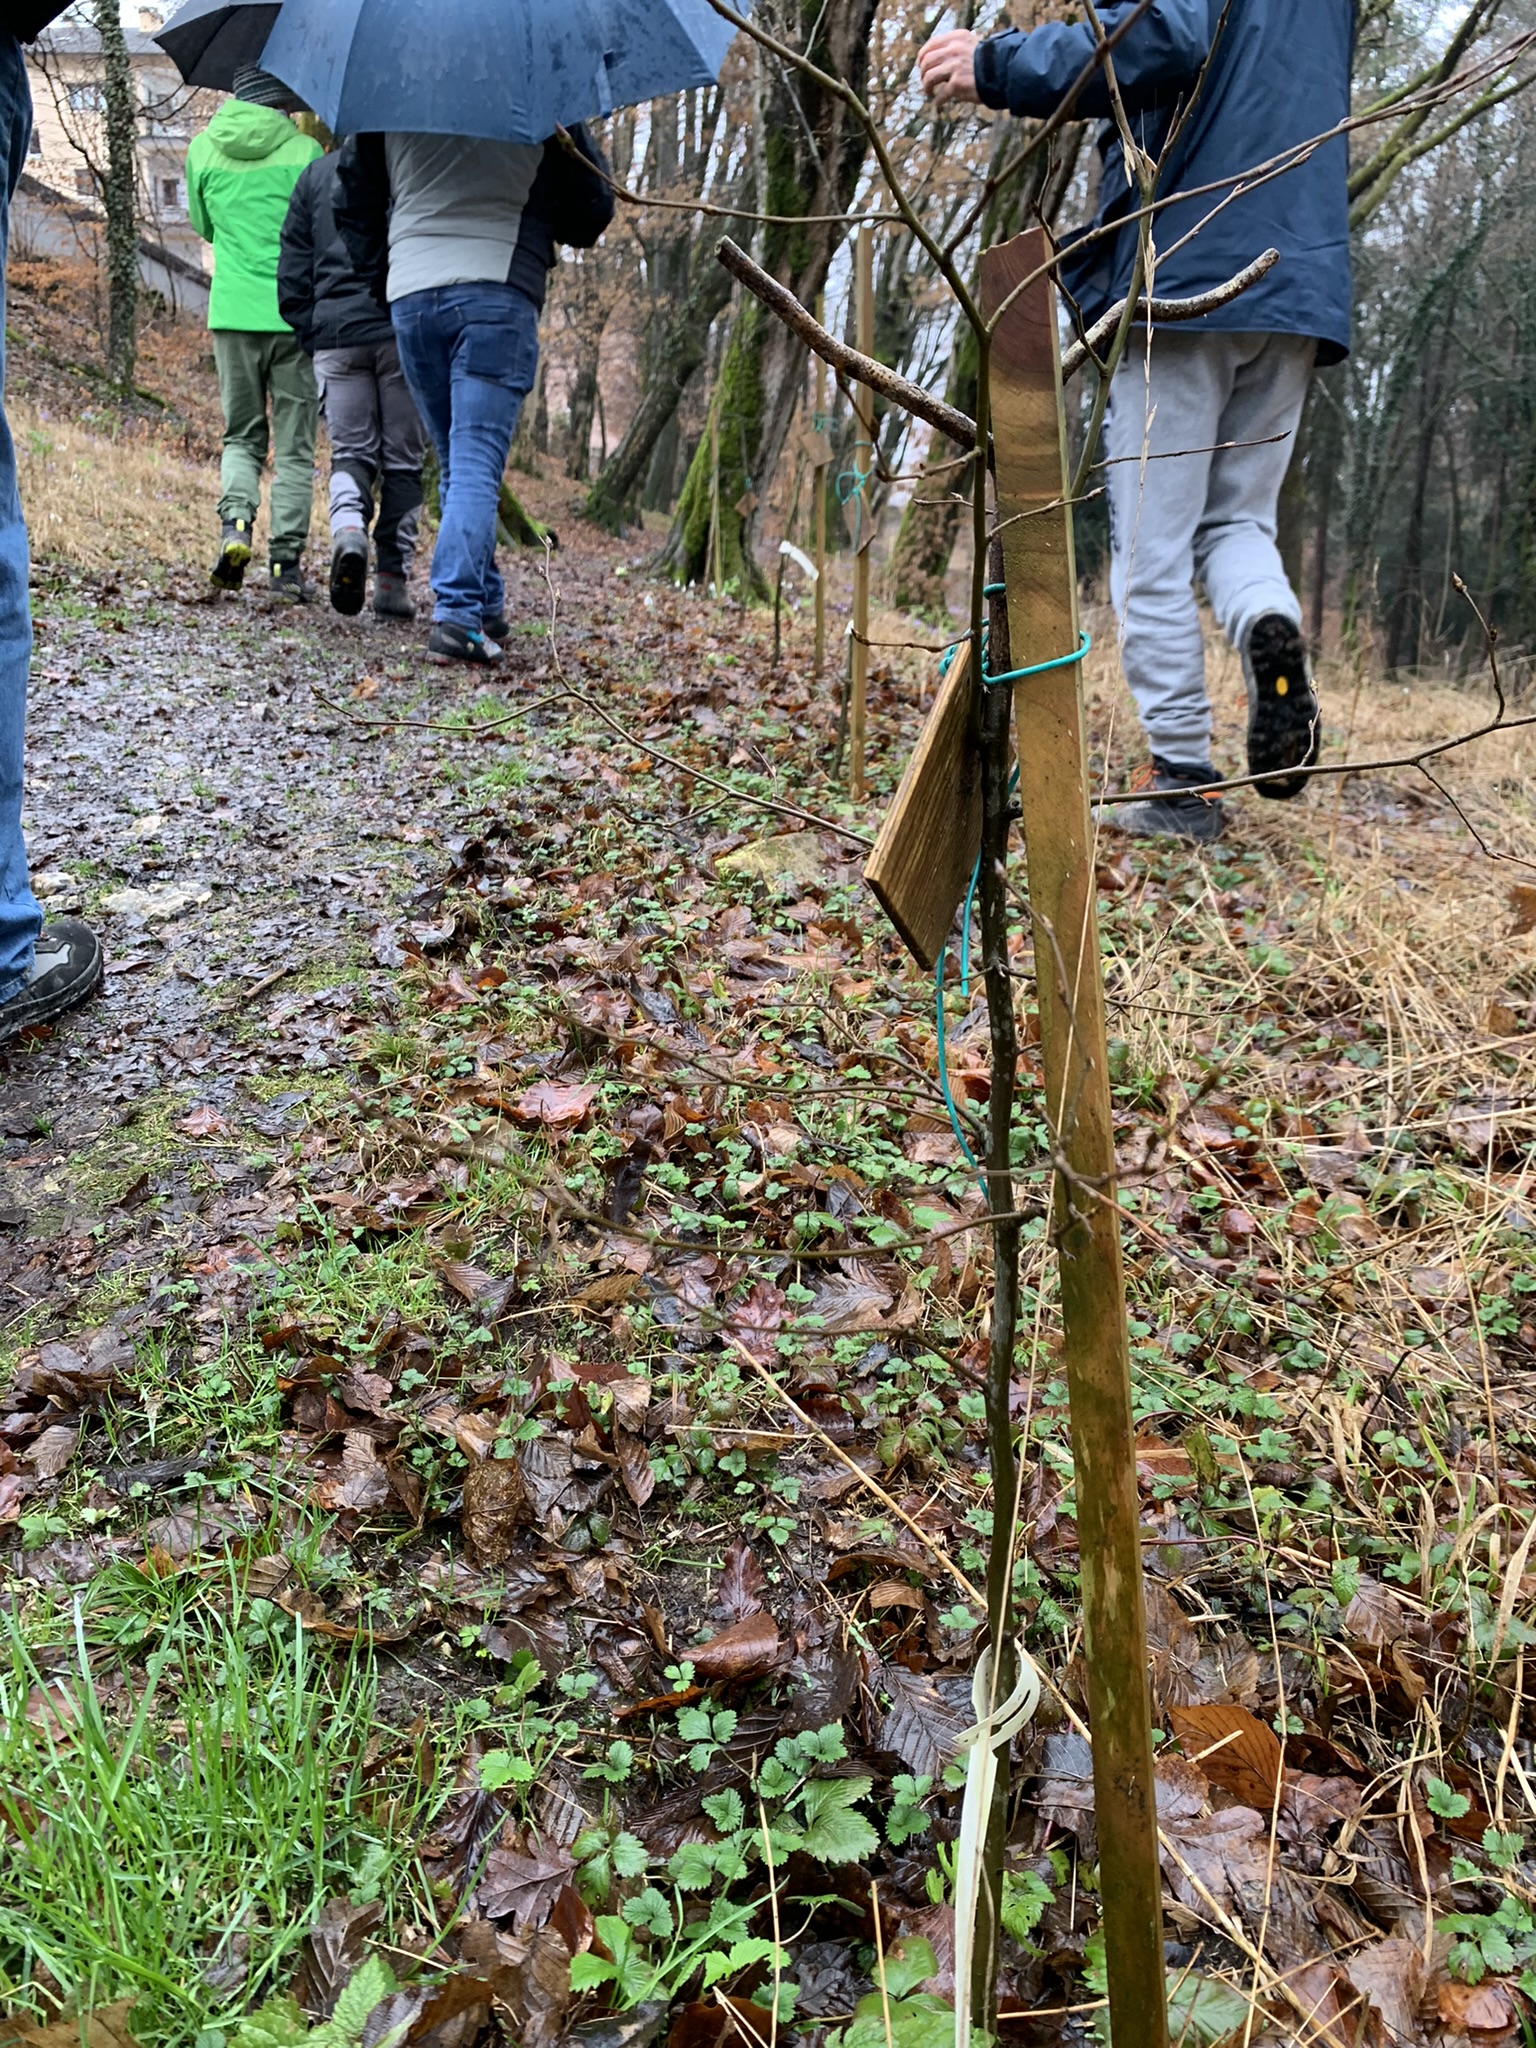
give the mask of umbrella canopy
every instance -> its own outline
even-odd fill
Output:
[[[172,58],[187,85],[232,91],[236,69],[256,65],[280,10],[280,0],[187,0],[152,38]]]
[[[562,127],[683,89],[714,83],[734,31],[705,0],[441,0],[429,9],[419,0],[286,0],[259,62],[290,86],[338,134],[369,130],[405,130],[538,144]]]

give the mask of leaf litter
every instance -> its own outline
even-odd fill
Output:
[[[832,833],[772,833],[566,707],[476,730],[549,680],[536,640],[455,733],[411,734],[364,721],[420,715],[420,671],[373,656],[353,721],[317,709],[356,649],[334,620],[302,619],[275,646],[235,635],[232,660],[277,693],[233,710],[197,683],[210,627],[168,593],[113,633],[112,707],[151,734],[169,684],[148,656],[148,611],[166,605],[189,734],[267,839],[297,847],[291,979],[239,999],[282,964],[223,877],[194,915],[157,909],[145,970],[114,981],[100,1033],[10,1055],[9,1188],[27,1222],[0,1246],[30,1315],[0,1412],[0,1521],[18,1535],[6,1564],[42,1635],[78,1595],[111,1618],[122,1565],[200,1600],[266,1600],[324,1657],[380,1659],[387,1722],[438,1787],[416,1838],[426,1890],[316,1903],[303,1962],[245,2044],[307,2036],[355,1985],[362,2039],[626,2043],[754,2038],[780,1985],[782,2033],[820,2039],[867,2018],[877,1952],[952,1956],[945,1875],[976,1616],[934,1554],[979,1583],[989,1513],[979,1407],[988,1247],[942,1108],[927,1004]],[[1531,927],[1447,817],[1397,830],[1369,785],[1342,792],[1328,827],[1337,883],[1322,903],[1296,881],[1306,818],[1237,838],[1198,874],[1168,855],[1101,859],[1132,1312],[1170,1981],[1185,2037],[1496,2044],[1520,2026],[1536,1944],[1526,1660],[1536,1606],[1531,1554],[1536,1263],[1522,1152],[1529,1049],[1473,1053],[1483,1017],[1528,1018]],[[1003,2006],[1068,2037],[1095,1984],[1094,1793],[1075,1625],[1078,1573],[1064,1389],[1052,1341],[1037,1047],[1026,1044],[1020,1128],[1029,1299],[1046,1337],[1020,1354],[1016,1417],[1028,1438],[1019,1611],[1058,1692],[1018,1744]],[[559,569],[567,662],[684,760],[718,761],[700,701],[818,810],[830,712],[801,668],[769,676],[756,620],[659,587],[644,609],[619,600],[611,549],[578,538]],[[166,1135],[51,1209],[42,1182],[136,1104]],[[74,726],[107,728],[101,594],[46,626],[83,656]],[[912,731],[910,677],[875,668],[876,773],[890,780]],[[1438,956],[1377,881],[1385,839],[1400,870],[1435,873]],[[954,992],[949,1079],[964,1102],[985,1101],[983,1017]],[[212,867],[166,768],[158,839],[198,892]],[[277,726],[305,727],[309,766],[281,792],[254,772]],[[187,976],[184,963],[207,932],[238,966],[232,999]],[[95,1660],[142,1673],[142,1651],[115,1620]],[[923,1978],[892,2000],[919,2029]],[[773,1931],[768,1872],[795,1912]]]

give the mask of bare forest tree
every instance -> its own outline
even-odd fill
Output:
[[[138,137],[134,87],[118,0],[96,0],[95,19],[102,53],[106,163],[102,189],[106,220],[106,256],[108,299],[107,364],[112,383],[125,394],[132,390],[136,366],[139,271],[137,185]]]
[[[755,557],[757,510],[778,465],[807,382],[805,349],[747,296],[737,306],[712,399],[710,421],[689,470],[662,561],[679,580],[695,581],[717,573],[721,583],[756,597],[767,589]],[[809,76],[759,47],[754,51],[753,145],[757,210],[764,216],[757,247],[762,264],[804,303],[816,302],[847,228],[846,214],[855,196],[868,144],[845,106]],[[761,9],[762,22],[823,68],[861,92],[868,77],[871,33],[879,0],[771,0]]]

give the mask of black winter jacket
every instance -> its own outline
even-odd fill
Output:
[[[542,308],[557,244],[586,248],[594,246],[614,216],[615,205],[606,160],[583,123],[567,130],[575,154],[557,136],[548,140],[523,212],[522,227],[506,278]],[[339,152],[334,219],[359,276],[366,280],[379,307],[387,307],[389,180],[383,133],[364,133],[350,137]]]
[[[308,355],[322,349],[375,346],[394,339],[388,311],[380,308],[370,287],[357,272],[337,225],[335,210],[339,194],[337,157],[319,157],[303,170],[292,193],[282,232],[277,277],[278,308]]]

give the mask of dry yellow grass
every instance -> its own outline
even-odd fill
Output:
[[[50,416],[45,418],[23,403],[8,407],[17,448],[19,483],[34,555],[38,560],[95,571],[139,563],[178,566],[212,559],[217,537],[218,464],[193,462],[162,441],[131,432],[115,437]],[[317,487],[312,535],[323,535],[327,527],[323,485]],[[255,528],[258,552],[265,546],[265,506]]]
[[[35,557],[96,571],[136,560],[176,564],[209,551],[217,489],[216,472],[179,456],[160,443],[137,435],[112,438],[57,418],[44,419],[23,404],[9,407],[17,451],[20,489]]]

